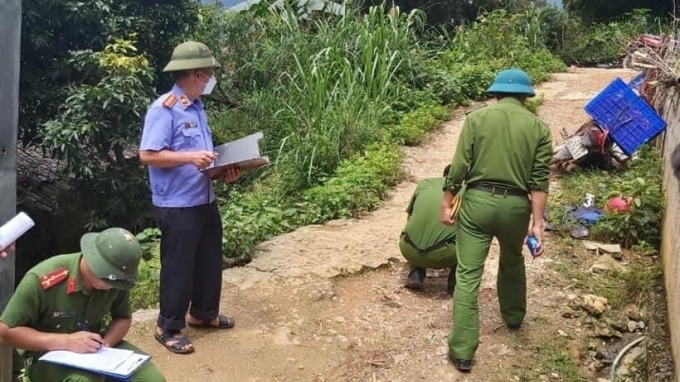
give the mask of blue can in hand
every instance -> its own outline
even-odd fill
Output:
[[[539,249],[538,244],[538,240],[533,236],[529,236],[527,239],[526,244],[528,249],[532,256],[532,257],[536,257],[536,254]]]

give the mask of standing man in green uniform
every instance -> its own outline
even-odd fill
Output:
[[[549,163],[552,153],[552,139],[549,127],[523,106],[527,97],[535,96],[529,76],[521,70],[509,69],[499,73],[488,91],[499,100],[496,104],[474,111],[467,116],[459,138],[458,144],[444,188],[440,219],[445,224],[451,225],[455,222],[459,229],[456,246],[457,260],[457,282],[454,299],[454,327],[449,336],[449,357],[459,371],[471,371],[473,357],[479,343],[478,291],[481,281],[485,262],[493,236],[498,239],[500,246],[500,261],[497,279],[497,290],[502,316],[509,330],[519,330],[526,312],[526,279],[522,247],[526,235],[534,235],[538,241],[538,255],[543,251],[542,228],[549,183]],[[452,217],[451,202],[464,183],[466,188],[457,217]],[[527,232],[532,214],[533,223]]]
[[[439,206],[443,192],[444,181],[451,166],[447,165],[444,171],[443,177],[423,179],[418,185],[406,210],[408,217],[407,223],[401,235],[400,244],[400,251],[411,266],[411,270],[405,286],[411,289],[422,289],[427,268],[436,269],[450,268],[447,286],[448,293],[452,295],[455,284],[455,276],[456,262],[455,241],[457,226],[442,225],[438,220]]]
[[[87,233],[81,239],[81,253],[59,255],[43,261],[27,272],[0,317],[0,342],[21,350],[28,365],[28,375],[32,382],[109,382],[104,376],[37,360],[46,352],[54,350],[67,350],[79,353],[93,353],[103,346],[143,352],[123,340],[131,325],[130,289],[135,285],[141,256],[141,248],[135,237],[129,232],[121,228],[111,228],[99,233]],[[132,382],[166,382],[165,378],[151,362],[147,362],[133,375]],[[110,323],[106,326],[104,320],[108,313],[111,317]]]

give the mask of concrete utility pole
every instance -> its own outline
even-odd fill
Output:
[[[21,0],[0,0],[0,37],[0,53],[0,69],[0,124],[0,225],[12,218],[16,212],[16,152],[18,127],[19,97],[20,46],[21,34]],[[14,290],[15,261],[14,254],[10,253],[8,258],[0,261],[0,312],[4,311],[6,305]],[[12,371],[13,361],[11,348],[0,345],[0,382],[12,382]]]

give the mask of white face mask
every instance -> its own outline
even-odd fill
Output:
[[[213,90],[217,82],[215,76],[213,76],[215,75],[211,76],[206,84],[202,93],[202,95],[210,95]]]

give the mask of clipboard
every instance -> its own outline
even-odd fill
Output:
[[[94,353],[82,354],[64,350],[49,351],[38,359],[41,361],[66,366],[94,373],[122,381],[130,381],[137,370],[150,360],[151,356],[134,352],[135,351],[113,348],[102,348]]]
[[[458,194],[454,196],[451,203],[451,207],[452,209],[450,218],[454,220],[456,219],[462,203],[460,192]]]
[[[214,148],[214,152],[217,154],[217,158],[211,166],[200,171],[213,179],[218,179],[228,168],[237,168],[242,171],[249,171],[257,169],[270,164],[268,157],[260,155],[259,140],[263,138],[263,133],[259,132],[218,146]]]
[[[461,208],[462,204],[462,199],[464,194],[467,187],[466,183],[464,181],[462,185],[462,186],[458,192],[454,196],[451,202],[451,209],[452,209],[450,218],[454,220],[455,221],[457,220],[457,216]]]

